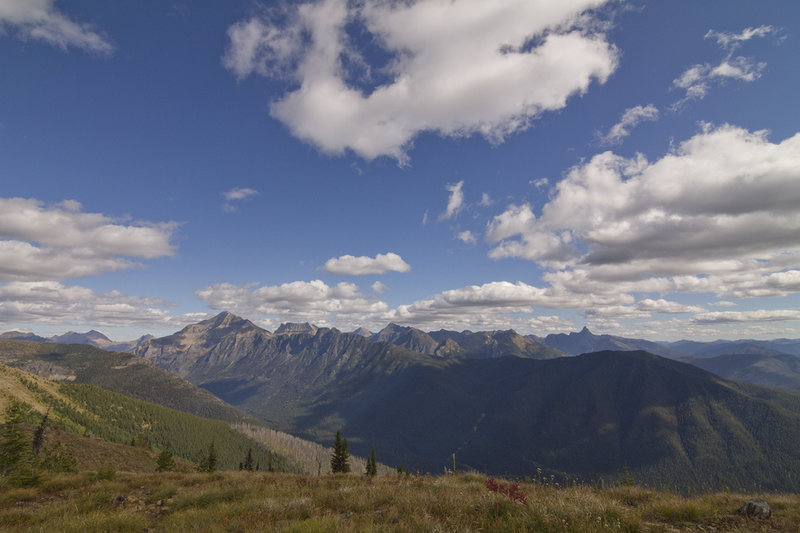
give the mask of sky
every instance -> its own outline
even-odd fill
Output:
[[[168,334],[226,309],[272,331],[283,322],[312,322],[320,326],[377,331],[391,322],[428,330],[514,330],[537,335],[581,330],[655,340],[800,337],[800,3],[787,0],[559,0],[430,0],[196,1],[0,0],[0,331],[23,330],[45,335],[97,329],[117,340]]]

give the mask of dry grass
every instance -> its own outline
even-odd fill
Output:
[[[800,495],[762,495],[773,507],[773,517],[768,520],[749,520],[736,514],[737,507],[749,496],[719,493],[692,498],[631,487],[621,487],[602,490],[586,486],[560,488],[534,483],[519,484],[527,505],[488,488],[484,477],[477,475],[455,475],[435,477],[380,476],[371,480],[357,475],[316,477],[281,474],[229,472],[212,474],[178,473],[154,474],[117,473],[112,480],[98,481],[87,473],[47,475],[38,488],[11,489],[0,486],[0,531],[287,531],[291,532],[360,531],[526,531],[559,532],[641,531],[800,532]]]

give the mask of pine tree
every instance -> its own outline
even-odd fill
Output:
[[[372,446],[371,453],[366,465],[366,475],[372,477],[377,474],[377,466],[374,446]]]
[[[160,453],[157,459],[157,464],[156,471],[159,472],[173,471],[176,469],[176,465],[170,443],[166,442],[164,447]]]
[[[209,446],[208,452],[206,456],[207,466],[207,472],[212,473],[217,470],[217,455],[213,439]]]
[[[346,473],[350,472],[349,457],[348,445],[346,439],[342,439],[340,430],[337,432],[331,459],[331,469],[332,473]]]
[[[47,422],[49,417],[50,408],[49,406],[39,425],[36,429],[34,433],[32,444],[32,451],[33,457],[37,457],[40,451],[44,441],[44,434],[46,427]]]
[[[254,468],[252,450],[252,448],[248,448],[248,451],[244,462],[239,470],[246,470],[252,472]]]
[[[5,424],[0,441],[0,476],[7,476],[9,484],[16,487],[36,485],[41,474],[34,468],[33,458],[28,452],[30,444],[22,427],[23,406],[18,400],[12,400],[7,407],[5,413]]]
[[[18,468],[21,467],[25,459],[25,452],[29,445],[24,431],[22,427],[23,406],[18,400],[12,400],[7,407],[4,414],[6,422],[0,440],[0,475],[7,475]]]

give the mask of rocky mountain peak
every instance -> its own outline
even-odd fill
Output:
[[[275,335],[298,334],[304,334],[315,335],[319,328],[308,322],[303,323],[282,323],[275,331]]]

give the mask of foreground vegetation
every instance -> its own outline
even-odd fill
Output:
[[[47,474],[36,487],[24,488],[0,487],[0,531],[284,531],[301,532],[324,531],[532,531],[552,532],[649,531],[786,532],[800,528],[800,495],[762,495],[772,507],[773,517],[764,520],[744,518],[735,512],[748,495],[721,493],[690,498],[633,487],[598,489],[587,486],[557,487],[535,482],[516,484],[475,475],[422,476],[386,475],[370,478],[360,475],[305,476],[294,474],[227,472],[209,473],[122,473],[101,477],[93,473]]]

